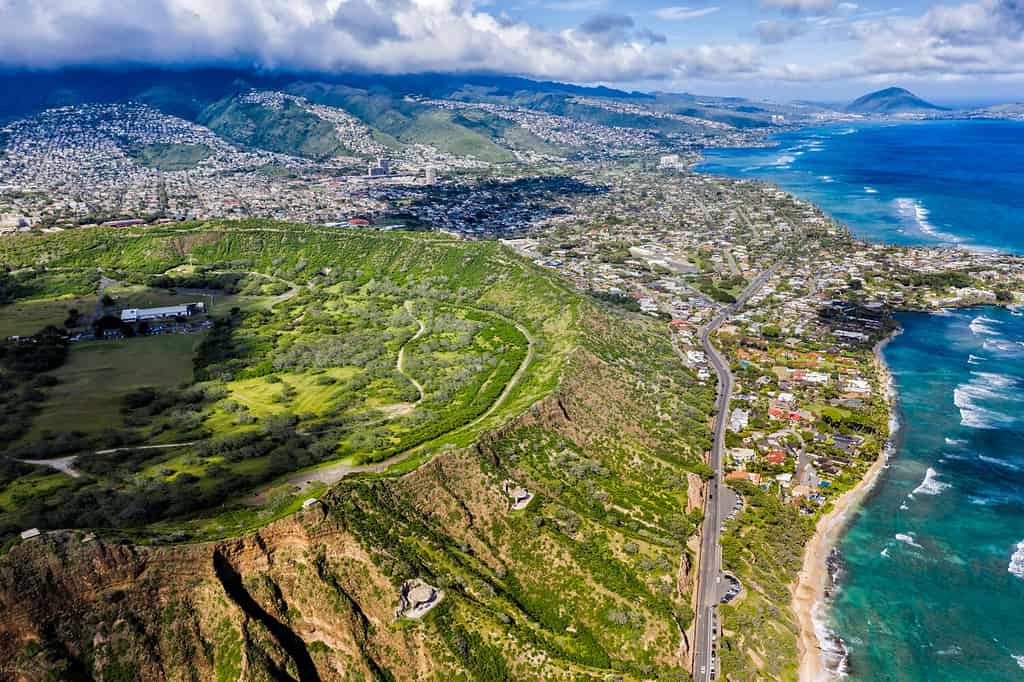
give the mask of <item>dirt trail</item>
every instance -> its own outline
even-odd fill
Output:
[[[396,362],[396,370],[411,382],[417,389],[419,397],[413,405],[418,405],[423,401],[425,393],[422,385],[414,378],[405,371],[405,351],[408,345],[422,337],[426,330],[424,322],[416,317],[413,311],[412,302],[407,300],[404,304],[406,310],[418,324],[419,328],[415,335],[403,344],[399,350]]]
[[[290,485],[298,487],[298,493],[306,490],[315,483],[332,485],[350,475],[364,473],[383,474],[388,468],[405,460],[421,449],[422,445],[407,450],[382,461],[371,464],[358,465],[345,461],[295,474],[285,480],[274,483],[273,488]],[[503,391],[486,412],[469,423],[455,430],[471,428],[491,416],[504,402],[521,380],[534,358],[535,341],[527,329],[519,323],[503,317],[514,325],[528,341],[528,353]],[[246,500],[246,504],[263,504],[267,499],[268,488]]]

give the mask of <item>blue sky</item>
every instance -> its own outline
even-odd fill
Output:
[[[785,99],[843,100],[880,87],[900,85],[945,102],[1020,100],[1024,81],[1024,0],[952,0],[944,3],[909,0],[896,5],[868,0],[639,0],[283,0],[0,0],[0,67],[48,68],[84,64],[227,65],[271,68],[400,73],[424,71],[496,72],[581,83],[601,83],[617,87]]]

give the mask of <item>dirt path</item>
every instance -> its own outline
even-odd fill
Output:
[[[38,460],[20,459],[14,460],[26,464],[49,467],[77,479],[82,473],[74,468],[74,463],[83,455],[73,455],[59,458]],[[194,442],[169,443],[168,444],[120,447],[96,451],[94,454],[100,455],[111,454],[123,451],[156,450],[183,447],[194,444]]]
[[[411,343],[422,337],[426,329],[424,322],[416,317],[413,311],[412,302],[408,300],[403,304],[406,310],[418,324],[419,328],[415,335],[403,344],[399,350],[396,362],[396,370],[411,382],[417,389],[419,397],[413,406],[420,404],[424,398],[425,392],[422,385],[414,378],[405,371],[405,351],[407,346]]]
[[[49,467],[59,472],[64,473],[73,478],[77,478],[81,476],[80,472],[73,468],[73,464],[78,459],[78,455],[44,460],[37,460],[15,459],[15,461],[26,464]]]
[[[357,465],[345,461],[298,473],[286,479],[272,484],[273,488],[290,485],[298,487],[298,494],[306,490],[313,484],[321,484],[332,485],[350,475],[364,473],[382,474],[390,467],[407,459],[420,450],[424,445],[419,445],[382,461],[371,464]],[[499,316],[512,324],[524,335],[528,343],[527,355],[503,391],[486,412],[469,423],[454,430],[456,431],[472,428],[492,415],[504,402],[521,380],[534,358],[535,341],[527,329],[518,322]],[[263,504],[267,499],[268,487],[245,501],[246,504],[254,505]]]

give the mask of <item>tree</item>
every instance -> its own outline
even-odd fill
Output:
[[[68,310],[68,316],[64,322],[64,326],[69,329],[74,327],[79,324],[80,312],[76,308],[72,308]]]

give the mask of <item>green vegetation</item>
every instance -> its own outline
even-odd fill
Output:
[[[974,279],[966,273],[958,271],[946,271],[933,273],[917,272],[910,273],[902,279],[903,283],[910,286],[942,289],[951,288],[962,288],[974,285]]]
[[[40,406],[40,414],[33,422],[33,434],[70,432],[97,433],[120,422],[122,403],[126,395],[142,387],[171,388],[190,381],[192,372],[192,357],[200,340],[196,335],[175,334],[140,338],[82,342],[75,345],[68,361],[52,374],[58,384],[47,391],[47,398]]]
[[[90,525],[123,527],[186,515],[248,495],[258,486],[302,468],[333,461],[374,462],[416,450],[422,458],[446,443],[467,444],[481,429],[500,423],[553,388],[575,305],[568,290],[492,244],[471,245],[426,235],[337,232],[314,227],[252,221],[244,223],[184,224],[116,231],[103,228],[6,240],[0,258],[15,268],[39,260],[66,276],[103,270],[133,285],[107,286],[103,310],[213,299],[213,325],[205,332],[77,343],[40,388],[25,372],[10,371],[11,386],[23,386],[18,409],[10,409],[11,433],[20,436],[14,453],[29,459],[81,454],[76,466],[91,475],[27,508],[32,525],[76,524],[64,510],[82,508],[116,471],[119,490],[141,504],[138,514],[122,515],[108,505],[93,506]],[[108,461],[88,453],[105,448],[196,441],[194,445],[171,450],[144,450]],[[541,336],[547,356],[527,363],[528,343],[519,319]],[[397,360],[400,348],[406,357],[400,373]],[[513,376],[527,368],[511,391]],[[242,513],[237,524],[254,520]]]
[[[205,144],[155,143],[131,150],[131,154],[141,165],[167,172],[190,170],[212,155],[213,151]]]
[[[382,649],[361,639],[428,631],[422,655],[434,660],[445,679],[604,678],[682,680],[678,630],[691,622],[690,594],[676,586],[687,543],[700,521],[699,509],[686,514],[688,473],[708,474],[701,455],[711,443],[707,423],[715,387],[700,385],[675,355],[662,322],[579,296],[554,276],[493,243],[457,241],[435,234],[359,232],[261,221],[195,223],[19,236],[0,243],[0,260],[16,269],[35,262],[67,272],[102,272],[126,284],[107,286],[109,312],[123,305],[182,301],[200,290],[217,296],[209,327],[198,333],[67,343],[60,333],[42,333],[34,343],[54,344],[54,353],[34,358],[8,348],[4,367],[21,391],[36,390],[44,409],[26,414],[32,426],[5,454],[28,459],[77,455],[78,478],[0,457],[0,538],[29,526],[99,529],[138,542],[196,541],[238,534],[300,509],[304,498],[322,496],[328,542],[358,542],[366,561],[355,572],[334,546],[317,564],[316,585],[329,586],[334,598],[300,602],[294,591],[311,589],[313,578],[295,568],[287,585],[258,572],[244,576],[246,589],[281,621],[308,632],[303,613],[334,603],[338,624],[358,623],[374,594],[353,594],[351,586],[397,585],[415,576],[445,591],[445,600],[424,619],[355,630],[360,659],[386,679],[376,660]],[[214,675],[231,680],[245,664],[255,671],[268,653],[253,621],[241,632],[217,610],[207,659]],[[388,459],[393,475],[363,472],[337,482],[324,472]],[[524,510],[513,512],[503,486],[511,480],[536,496]],[[139,669],[134,654],[124,653],[104,664],[111,675]],[[308,643],[317,662],[336,657],[335,644]],[[27,384],[31,376],[53,377],[38,388]]]
[[[799,508],[781,503],[776,493],[745,482],[734,482],[734,487],[744,498],[746,507],[737,518],[729,522],[721,541],[723,568],[740,578],[746,590],[736,602],[719,607],[725,633],[719,649],[723,674],[736,679],[770,679],[795,680],[797,663],[796,638],[798,627],[789,605],[791,598],[789,586],[802,565],[802,549],[813,533],[814,519],[800,513]]]
[[[292,101],[285,101],[281,109],[276,110],[255,104],[245,104],[232,97],[211,105],[200,114],[198,121],[220,135],[241,145],[321,160],[349,153],[340,143],[332,124],[306,111]]]

